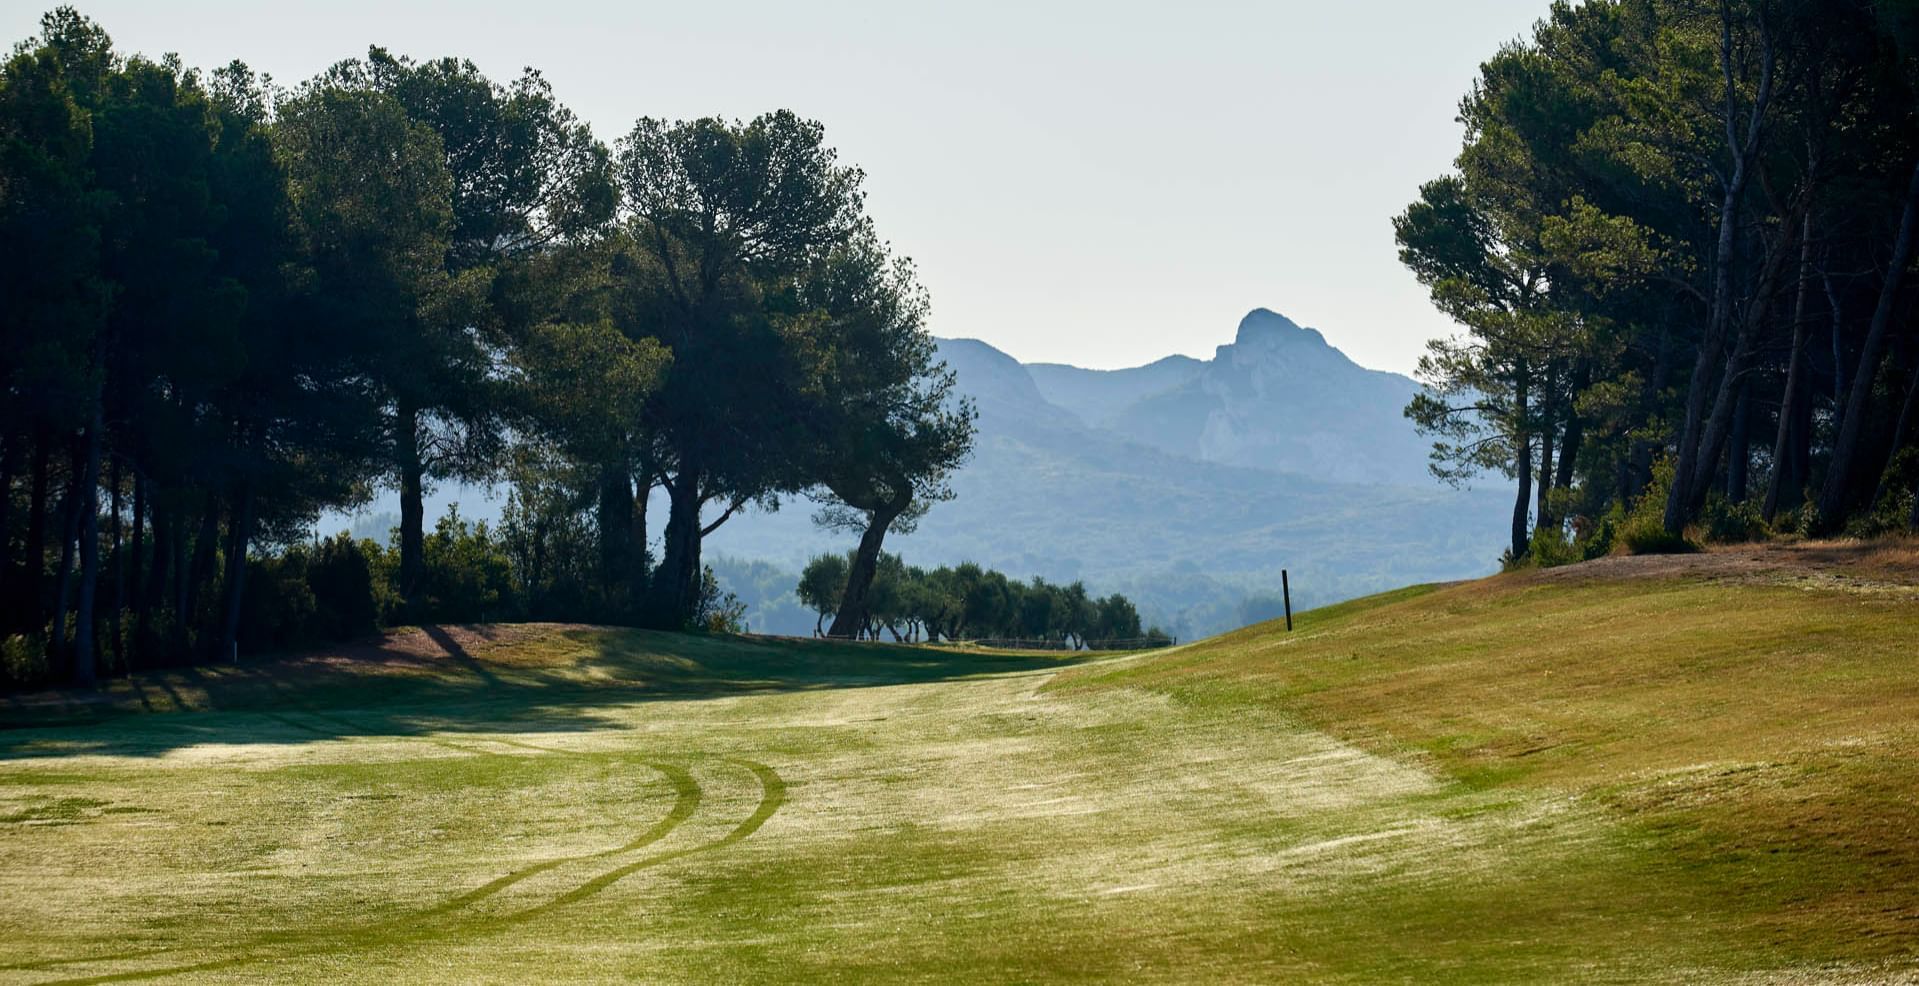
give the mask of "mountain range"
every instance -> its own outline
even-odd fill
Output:
[[[1233,343],[1219,347],[1211,361],[1175,355],[1134,369],[1092,370],[1062,364],[1022,364],[1002,351],[972,338],[939,340],[939,354],[980,411],[973,459],[953,477],[954,500],[936,505],[911,535],[892,535],[886,544],[914,565],[973,560],[1021,577],[1085,580],[1094,592],[1122,591],[1133,597],[1147,617],[1184,636],[1209,634],[1270,617],[1278,605],[1281,568],[1290,571],[1296,607],[1322,604],[1407,583],[1483,575],[1497,565],[1503,496],[1490,491],[1457,491],[1439,485],[1426,473],[1427,445],[1401,413],[1419,385],[1413,379],[1356,365],[1315,330],[1260,308],[1241,321]],[[848,548],[847,538],[814,529],[804,502],[731,521],[708,539],[709,552],[797,569],[814,553]],[[770,622],[783,625],[797,618],[797,609]],[[770,611],[755,625],[769,628]]]
[[[1411,583],[1474,577],[1496,568],[1510,499],[1494,490],[1453,490],[1426,473],[1427,446],[1401,412],[1420,385],[1408,377],[1359,367],[1319,333],[1263,308],[1243,317],[1233,340],[1207,361],[1179,355],[1129,369],[1095,370],[1054,363],[1024,364],[979,339],[940,339],[937,351],[979,410],[975,451],[951,481],[955,499],[935,505],[913,533],[889,535],[885,547],[919,566],[975,561],[1021,578],[1082,579],[1094,593],[1124,592],[1138,604],[1145,619],[1187,639],[1277,616],[1282,569],[1289,571],[1294,607],[1307,608]],[[776,511],[738,515],[707,538],[705,553],[723,584],[749,604],[748,625],[765,632],[810,633],[815,623],[791,593],[799,571],[812,555],[850,549],[853,538],[816,528],[809,502],[795,498]],[[498,520],[498,494],[450,485],[431,497],[429,517],[454,500],[471,519]],[[388,493],[352,524],[359,534],[383,537],[395,502]]]
[[[1073,412],[1088,426],[1109,430],[1172,454],[1214,463],[1293,473],[1336,482],[1425,484],[1427,445],[1411,428],[1401,412],[1420,386],[1408,377],[1359,367],[1321,335],[1263,307],[1242,318],[1233,343],[1218,347],[1211,361],[1175,355],[1138,368],[1109,371],[1089,370],[1062,364],[1034,364],[1026,368],[1044,400]]]

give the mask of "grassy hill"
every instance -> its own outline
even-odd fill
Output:
[[[1294,634],[1269,624],[1177,650],[1076,664],[1038,656],[755,639],[695,638],[578,627],[427,628],[348,651],[125,681],[105,695],[7,699],[0,736],[0,983],[127,981],[938,981],[1897,981],[1919,965],[1919,550],[1814,546],[1628,560],[1391,593],[1303,615]]]

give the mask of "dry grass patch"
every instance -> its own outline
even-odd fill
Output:
[[[1408,590],[1303,615],[1294,635],[1266,626],[1183,648],[1074,666],[1068,657],[555,628],[426,628],[354,650],[143,678],[98,698],[56,696],[12,707],[0,736],[0,985],[140,977],[161,981],[572,982],[1852,982],[1912,974],[1919,743],[1912,649],[1915,606],[1897,594],[1842,591],[1802,579],[1704,573],[1614,576],[1522,577]]]
[[[1399,594],[1306,615],[1293,635],[1267,624],[1124,668],[1091,667],[1063,676],[1058,687],[1073,690],[1120,686],[1164,691],[1196,706],[1257,706],[1283,710],[1371,750],[1416,758],[1480,790],[1539,789],[1569,792],[1607,806],[1614,817],[1652,834],[1675,878],[1715,883],[1756,910],[1731,926],[1754,940],[1845,960],[1910,957],[1919,951],[1919,695],[1919,604],[1909,592],[1865,592],[1848,582],[1870,572],[1878,584],[1910,585],[1908,543],[1799,545],[1676,556],[1622,558]]]

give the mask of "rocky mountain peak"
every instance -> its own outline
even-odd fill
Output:
[[[1321,336],[1315,328],[1307,328],[1271,309],[1254,309],[1240,319],[1240,328],[1231,343],[1234,349],[1267,351],[1300,345],[1309,345],[1327,349],[1326,336]]]

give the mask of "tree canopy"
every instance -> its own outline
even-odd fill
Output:
[[[1682,538],[1759,529],[1867,532],[1919,522],[1913,419],[1919,364],[1911,267],[1919,193],[1919,55],[1908,5],[1864,0],[1604,0],[1554,4],[1529,38],[1494,53],[1460,107],[1466,136],[1453,172],[1427,183],[1395,224],[1404,262],[1465,332],[1433,343],[1419,370],[1431,389],[1406,411],[1434,439],[1434,473],[1452,480],[1498,469],[1517,480],[1511,558],[1532,556],[1535,538],[1558,544],[1619,527],[1637,547],[1683,546]]]
[[[745,121],[640,119],[612,151],[566,109],[537,70],[497,83],[463,58],[416,60],[377,47],[287,89],[234,62],[210,72],[118,52],[103,28],[61,7],[0,68],[0,478],[0,560],[9,679],[72,679],[369,629],[369,622],[528,617],[634,622],[675,629],[726,625],[738,616],[700,563],[700,540],[733,515],[802,496],[884,516],[883,529],[947,496],[944,478],[970,447],[972,420],[925,334],[926,293],[865,217],[860,170],[840,163],[820,124],[780,110]],[[363,503],[381,486],[400,492],[395,547],[340,539],[308,544],[318,514]],[[424,517],[425,493],[451,479],[509,486],[507,515],[498,529]],[[656,560],[645,507],[655,489],[672,504]]]
[[[837,630],[845,613],[846,585],[856,566],[861,548],[843,555],[825,554],[814,557],[803,570],[796,591],[802,603],[824,617],[835,616],[834,630],[815,627],[819,635],[848,639],[882,639],[882,630],[896,642],[977,640],[987,644],[1064,649],[1149,647],[1173,642],[1157,626],[1143,630],[1136,606],[1120,593],[1094,598],[1079,581],[1063,586],[1037,577],[1026,583],[971,563],[927,569],[905,564],[897,554],[879,553],[868,587],[847,631]]]

